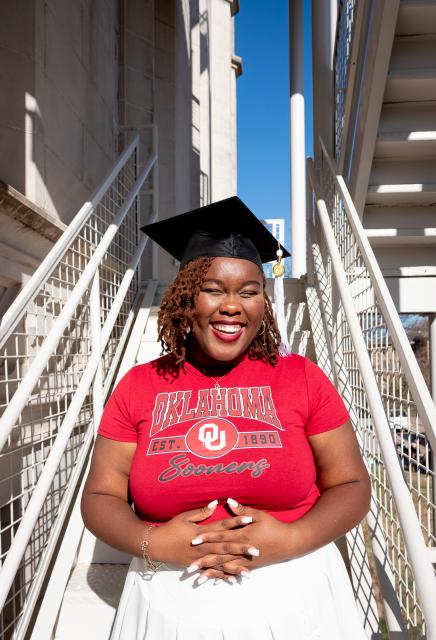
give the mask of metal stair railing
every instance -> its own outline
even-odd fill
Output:
[[[75,499],[102,409],[105,393],[109,389],[122,355],[122,348],[134,317],[134,310],[141,296],[139,271],[140,259],[148,239],[139,232],[139,194],[147,180],[151,182],[153,197],[153,221],[157,213],[157,154],[155,149],[138,177],[139,138],[137,136],[122,155],[90,202],[85,204],[19,295],[4,318],[0,327],[1,372],[0,389],[0,552],[0,640],[23,638],[30,622],[54,552],[62,536],[64,527]]]
[[[394,587],[405,623],[414,637],[436,638],[436,580],[432,563],[436,561],[436,522],[435,489],[436,478],[433,453],[436,449],[436,410],[394,305],[343,178],[338,173],[335,165],[322,142],[323,162],[320,172],[322,183],[320,188],[312,161],[308,160],[308,169],[318,229],[322,229],[323,260],[328,290],[325,295],[333,302],[329,313],[335,317],[334,343],[341,351],[357,422],[355,426],[371,476],[380,527],[386,537],[386,541],[375,540],[379,546],[385,542]],[[384,601],[389,602],[390,597],[385,594]]]

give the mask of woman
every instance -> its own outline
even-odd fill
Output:
[[[133,369],[122,379],[106,405],[82,502],[85,525],[101,540],[134,556],[126,582],[112,636],[113,640],[219,639],[352,639],[365,637],[357,616],[347,575],[333,541],[357,524],[369,509],[369,481],[345,407],[331,383],[316,365],[298,355],[279,356],[280,338],[266,293],[262,262],[273,259],[277,242],[237,197],[146,227],[146,232],[181,262],[181,270],[162,301],[159,317],[159,335],[167,355]],[[128,506],[132,497],[135,511]]]

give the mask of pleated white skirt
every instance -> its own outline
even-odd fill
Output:
[[[359,619],[347,573],[339,552],[333,543],[321,549],[300,558],[253,570],[248,578],[241,578],[234,586],[219,580],[215,585],[213,579],[197,587],[197,575],[189,576],[178,568],[162,565],[155,574],[145,571],[142,560],[134,558],[131,563],[110,640],[362,640],[367,640]]]

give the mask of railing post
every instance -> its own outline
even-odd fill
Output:
[[[101,328],[100,305],[100,279],[99,268],[97,268],[92,281],[90,296],[90,314],[91,336],[91,350],[92,354],[97,353],[101,353]],[[94,434],[96,436],[101,417],[103,410],[103,375],[101,357],[96,371],[92,389],[93,403],[93,414]]]

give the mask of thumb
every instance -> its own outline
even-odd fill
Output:
[[[191,511],[185,512],[186,519],[190,522],[194,523],[199,522],[206,519],[206,518],[210,517],[215,510],[218,503],[218,500],[214,500],[205,506]]]

